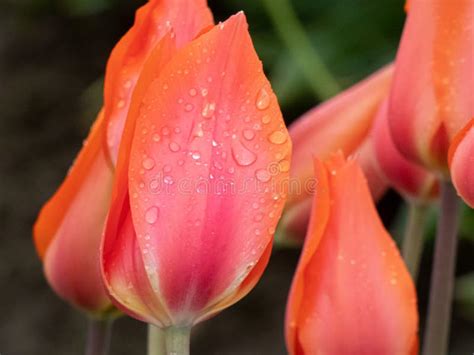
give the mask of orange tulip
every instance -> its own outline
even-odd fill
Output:
[[[305,114],[289,127],[289,131],[294,145],[291,172],[291,179],[289,198],[279,230],[278,242],[302,243],[310,213],[313,171],[312,164],[314,156],[323,159],[340,150],[345,154],[357,156],[370,180],[370,186],[375,198],[381,196],[387,187],[373,154],[373,146],[369,134],[378,108],[380,104],[388,94],[393,71],[393,65],[389,65],[366,79]]]
[[[336,155],[326,163],[315,160],[315,177],[317,182],[310,224],[302,253],[290,292],[286,317],[286,340],[289,353],[293,355],[314,354],[336,355],[345,354],[374,354],[395,355],[416,354],[418,349],[416,295],[414,285],[393,241],[383,226],[371,198],[367,182],[361,169],[355,161],[345,161],[342,155]]]
[[[394,141],[399,150],[409,159],[448,176],[448,149],[455,135],[474,115],[474,103],[472,92],[474,85],[474,55],[473,44],[474,2],[470,0],[434,0],[430,1],[420,0],[412,0],[396,61],[396,67],[391,94],[389,113],[390,126]]]
[[[45,274],[49,283],[61,297],[76,306],[94,313],[104,313],[112,306],[102,282],[99,259],[99,249],[106,216],[109,208],[114,172],[115,159],[130,101],[139,73],[155,45],[172,26],[175,31],[177,44],[182,45],[191,39],[204,28],[212,24],[212,16],[204,1],[193,0],[169,1],[151,1],[138,10],[134,25],[115,47],[108,62],[105,80],[105,104],[84,146],[59,189],[43,208],[34,227],[34,239],[38,252],[44,263]]]
[[[458,134],[453,141],[449,151],[449,161],[452,181],[458,193],[470,207],[474,208],[474,128],[474,117]]]
[[[134,94],[118,160],[117,178],[103,245],[102,266],[106,285],[116,304],[127,313],[143,321],[163,327],[173,326],[186,328],[208,318],[242,298],[251,290],[261,276],[270,255],[274,231],[285,202],[291,145],[277,102],[253,47],[244,14],[239,13],[203,34],[171,57],[156,54],[162,62],[147,62]]]
[[[412,200],[416,200],[420,202],[425,202],[435,197],[438,191],[437,179],[435,175],[431,173],[421,166],[406,159],[399,151],[393,142],[390,131],[387,113],[388,113],[388,99],[381,106],[374,123],[373,132],[373,139],[375,150],[375,155],[379,165],[383,173],[390,185],[406,198]]]

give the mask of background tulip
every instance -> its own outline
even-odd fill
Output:
[[[190,0],[170,1],[151,1],[138,10],[134,25],[113,50],[107,66],[105,81],[105,105],[76,161],[59,189],[43,208],[34,227],[34,238],[39,255],[44,260],[46,277],[53,288],[62,298],[81,308],[94,313],[106,312],[111,306],[101,278],[99,260],[99,248],[105,219],[108,211],[114,173],[114,166],[124,123],[128,110],[129,102],[139,74],[154,45],[174,23],[177,44],[181,45],[193,37],[203,28],[212,24],[212,16],[205,1]],[[110,149],[105,149],[108,142]]]
[[[427,167],[448,175],[448,148],[454,136],[474,115],[474,101],[472,97],[472,87],[474,87],[474,59],[473,42],[474,2],[470,0],[461,0],[457,1],[443,0],[426,1],[422,0],[412,0],[396,60],[396,67],[391,94],[389,113],[390,126],[394,141],[399,150],[408,158]]]
[[[381,106],[375,119],[373,131],[373,138],[375,155],[383,174],[390,183],[390,185],[406,198],[426,202],[436,196],[437,190],[437,178],[423,167],[408,160],[401,154],[395,145],[391,136],[388,118],[388,99]]]
[[[455,138],[450,149],[450,170],[453,183],[458,193],[470,207],[474,208],[474,118],[466,126]]]
[[[161,52],[162,62],[147,61],[133,98],[129,116],[137,121],[128,120],[118,162],[118,176],[103,245],[102,264],[106,285],[116,304],[130,315],[161,327],[188,328],[236,302],[251,290],[261,276],[270,255],[274,230],[285,202],[291,145],[276,99],[252,45],[244,14],[240,13],[205,33],[170,57]]]
[[[370,179],[371,189],[375,197],[379,197],[386,190],[386,184],[381,175],[375,159],[369,135],[373,121],[379,105],[388,93],[393,71],[393,66],[389,65],[364,80],[310,111],[298,119],[290,126],[289,131],[294,145],[291,172],[292,182],[289,197],[276,239],[281,243],[292,243],[301,244],[304,238],[310,213],[313,171],[312,165],[313,157],[324,159],[341,149],[344,154],[357,156]]]
[[[288,300],[286,319],[286,340],[289,353],[297,355],[308,354],[380,354],[389,355],[416,354],[418,346],[416,296],[414,285],[394,243],[380,221],[362,171],[355,161],[345,161],[340,154],[333,157],[326,163],[315,160],[315,177],[318,182],[315,193],[310,225]]]

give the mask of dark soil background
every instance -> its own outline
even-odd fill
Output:
[[[102,77],[108,55],[114,44],[132,23],[134,11],[143,1],[123,0],[1,0],[0,9],[0,355],[72,355],[83,353],[86,319],[79,313],[57,298],[45,281],[40,263],[31,240],[31,229],[40,207],[58,186],[78,150],[101,103]],[[340,0],[294,0],[296,9],[309,35],[342,86],[346,87],[393,58],[403,22],[402,0],[388,0],[384,2]],[[283,337],[283,320],[287,294],[298,256],[299,250],[276,250],[260,283],[244,300],[193,330],[192,354],[264,354],[273,355],[286,354]],[[209,2],[218,21],[242,9],[246,10],[255,44],[278,95],[288,123],[318,102],[274,30],[260,2],[256,0],[215,0]],[[471,354],[474,350],[474,299],[464,299],[455,305],[451,349],[453,355]],[[129,318],[117,319],[113,333],[112,355],[145,354],[146,325]],[[459,276],[474,271],[474,255],[473,228],[466,227],[460,249]],[[400,218],[400,199],[392,192],[379,205],[386,225],[394,226]],[[432,248],[431,240],[425,251],[419,284],[421,319],[425,308]]]

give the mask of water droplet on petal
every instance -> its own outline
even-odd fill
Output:
[[[264,169],[260,169],[255,172],[255,174],[257,179],[262,182],[266,182],[270,181],[271,177],[271,174],[266,170]]]
[[[161,138],[159,134],[155,133],[156,134],[153,134],[152,138],[154,142],[159,142]]]
[[[145,219],[147,223],[152,224],[153,224],[157,221],[158,217],[159,211],[158,207],[154,206],[148,209],[145,214]]]
[[[173,141],[174,142],[170,142],[169,147],[169,149],[173,152],[178,152],[180,149],[181,148],[179,144]]]
[[[172,169],[173,168],[169,165],[164,165],[163,167],[163,171],[167,173],[171,171]]]
[[[197,90],[194,88],[193,88],[189,90],[189,95],[194,97],[195,96],[197,95]]]
[[[192,159],[196,160],[200,159],[201,156],[199,152],[195,151],[197,152],[193,152],[191,155]]]
[[[170,185],[174,183],[174,181],[172,177],[170,176],[165,176],[163,180],[165,184],[166,184]]]
[[[279,164],[280,171],[283,172],[288,172],[290,169],[290,162],[287,160],[282,160]]]
[[[184,109],[185,109],[186,112],[191,112],[194,108],[194,107],[191,103],[187,103],[189,104],[186,104]]]
[[[164,126],[166,127],[164,127],[161,129],[161,133],[165,136],[169,135],[170,131],[168,127]]]
[[[232,141],[231,152],[232,150],[232,155],[237,164],[241,166],[248,166],[252,164],[256,161],[256,155],[251,151],[246,148],[239,140],[235,139]]]
[[[155,161],[151,158],[148,157],[143,160],[142,165],[144,169],[149,170],[153,169],[153,168],[155,165]]]
[[[287,140],[287,136],[284,132],[280,131],[274,131],[274,132],[270,134],[268,138],[271,143],[276,144],[282,144],[286,142]]]
[[[264,110],[268,108],[269,107],[271,98],[269,94],[265,88],[262,88],[259,92],[256,99],[256,107],[260,110]]]
[[[206,118],[210,118],[213,116],[216,106],[216,104],[207,102],[203,107],[202,112],[201,111],[202,116]]]
[[[264,115],[261,120],[263,124],[267,124],[271,122],[271,116],[269,115]]]
[[[249,129],[244,129],[242,133],[244,138],[247,140],[252,140],[255,136],[255,132],[253,130]]]
[[[123,100],[119,100],[117,104],[117,108],[120,109],[124,107],[125,105],[125,101]]]
[[[254,221],[256,222],[260,222],[263,218],[263,214],[261,213],[257,213],[254,217]]]

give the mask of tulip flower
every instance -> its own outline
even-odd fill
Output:
[[[383,174],[390,183],[390,185],[408,200],[416,200],[423,204],[436,196],[437,190],[437,177],[421,166],[406,159],[399,151],[395,145],[391,136],[388,118],[388,99],[381,106],[376,117],[373,130],[373,140],[375,148],[375,155]]]
[[[210,317],[239,300],[251,290],[261,276],[270,256],[273,234],[285,201],[291,145],[276,99],[253,47],[242,12],[206,32],[170,57],[156,52],[160,62],[148,60],[137,84],[126,125],[119,157],[114,195],[103,243],[101,263],[106,286],[117,305],[128,314],[138,319],[167,329],[167,333],[187,332],[191,326]]]
[[[61,186],[55,194],[42,209],[34,228],[34,238],[38,252],[44,263],[45,273],[48,281],[58,295],[74,305],[91,313],[100,314],[106,313],[112,306],[102,281],[99,259],[99,249],[106,216],[109,209],[116,156],[131,97],[143,64],[150,54],[155,45],[173,25],[177,45],[181,46],[195,36],[204,28],[212,24],[212,16],[204,1],[192,0],[175,1],[166,1],[151,1],[138,10],[134,25],[115,47],[108,62],[105,80],[105,102],[104,107],[78,157]]]
[[[447,0],[412,0],[397,56],[389,109],[390,126],[394,142],[402,154],[411,160],[448,176],[448,149],[455,135],[474,115],[474,101],[471,96],[474,85],[474,55],[473,44],[474,2],[470,0],[451,1]]]
[[[449,151],[449,161],[452,181],[458,193],[470,207],[474,208],[474,128],[474,117],[458,134],[453,141]]]
[[[305,114],[290,126],[289,132],[294,144],[293,157],[291,171],[292,182],[288,201],[277,237],[280,243],[302,243],[310,213],[313,171],[312,162],[314,156],[323,159],[340,150],[345,154],[357,156],[371,181],[371,189],[376,199],[386,190],[386,184],[381,174],[373,155],[373,149],[369,134],[379,105],[388,94],[393,71],[393,65],[389,65],[366,79]],[[293,186],[293,181],[297,181],[297,187]]]
[[[354,354],[415,355],[418,349],[417,330],[418,324],[415,287],[393,241],[380,220],[372,200],[366,179],[356,161],[346,161],[340,154],[334,156],[325,163],[315,159],[315,177],[317,181],[310,224],[302,253],[290,291],[286,317],[286,341],[289,353],[293,355],[316,354]]]

